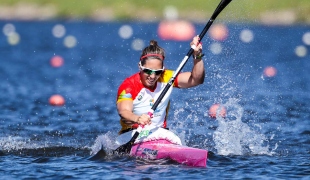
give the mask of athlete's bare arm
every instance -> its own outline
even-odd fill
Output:
[[[117,103],[117,109],[122,121],[126,124],[128,125],[132,125],[136,123],[143,125],[151,124],[151,120],[149,116],[145,114],[143,114],[140,116],[137,115],[132,112],[133,110],[133,101],[131,100],[123,100]]]
[[[191,72],[187,72],[181,73],[178,75],[178,86],[181,88],[187,88],[191,87],[196,86],[203,83],[204,81],[205,73],[204,64],[201,58],[196,58],[198,59],[194,59],[194,64],[193,68]],[[202,44],[198,44],[199,40],[199,38],[200,37],[196,36],[192,39],[194,40],[190,43],[196,45],[196,49],[194,51],[194,57],[202,53]]]

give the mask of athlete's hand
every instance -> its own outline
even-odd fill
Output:
[[[191,46],[195,47],[194,50],[194,54],[193,52],[194,59],[201,59],[203,55],[202,52],[202,44],[203,43],[199,42],[199,38],[200,39],[198,35],[196,36],[195,36],[190,44]]]
[[[149,115],[145,114],[142,114],[142,115],[138,117],[137,122],[139,125],[150,125],[151,123],[151,117],[150,119]]]

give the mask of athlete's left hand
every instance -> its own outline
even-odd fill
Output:
[[[198,35],[196,36],[195,36],[190,44],[192,46],[194,45],[195,46],[193,55],[196,60],[195,56],[196,57],[199,57],[201,60],[202,55],[203,57],[202,50],[202,43],[198,41],[200,40],[199,35]]]

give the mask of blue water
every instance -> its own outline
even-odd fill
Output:
[[[269,26],[245,24],[228,24],[229,36],[225,42],[217,42],[206,35],[203,41],[205,56],[206,79],[203,85],[190,89],[177,89],[173,92],[168,124],[171,130],[179,134],[185,145],[209,150],[209,155],[206,168],[194,168],[168,161],[155,161],[143,160],[125,156],[110,156],[99,162],[87,160],[99,140],[110,146],[119,129],[119,118],[115,108],[116,93],[118,86],[124,78],[136,72],[140,51],[132,48],[132,43],[139,38],[146,45],[150,39],[155,39],[166,49],[167,55],[164,66],[175,70],[189,49],[188,42],[161,40],[157,35],[157,23],[98,23],[85,21],[77,22],[8,22],[1,21],[0,28],[8,23],[12,23],[20,37],[19,43],[11,46],[2,32],[0,38],[1,53],[0,58],[0,125],[0,169],[1,179],[156,179],[160,178],[175,179],[310,179],[310,66],[308,53],[302,57],[296,56],[295,47],[302,45],[310,52],[309,47],[302,40],[303,34],[309,31],[309,26]],[[227,118],[212,119],[208,115],[208,108],[215,103],[222,103],[227,109]],[[51,106],[47,101],[52,94],[61,94],[67,100],[64,106]],[[65,63],[61,68],[52,68],[48,61],[55,55],[63,56]],[[242,42],[239,37],[243,29],[250,29],[254,35],[253,41],[249,43]],[[129,25],[134,33],[127,40],[119,36],[119,29],[125,24]],[[52,28],[57,24],[62,24],[66,29],[65,36],[60,38],[53,37]],[[70,49],[63,44],[66,35],[73,35],[77,40],[77,45]],[[274,66],[277,70],[276,76],[269,78],[263,76],[263,69],[268,66]],[[222,50],[220,54],[213,54],[208,48],[214,43],[220,43]],[[191,59],[185,66],[184,71],[191,70],[192,64]],[[197,35],[205,24],[195,24]]]

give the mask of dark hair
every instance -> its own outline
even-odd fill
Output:
[[[150,45],[144,48],[140,57],[141,63],[143,66],[148,58],[153,58],[163,61],[165,57],[165,53],[164,49],[159,46],[158,47],[157,41],[153,40],[151,40],[150,43]]]

